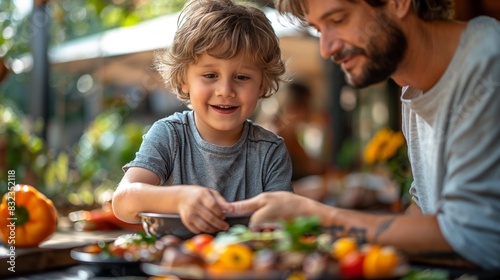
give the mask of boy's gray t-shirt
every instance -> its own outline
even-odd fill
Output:
[[[480,17],[469,22],[461,37],[457,50],[448,68],[435,86],[425,93],[409,87],[403,88],[403,131],[407,139],[414,180],[410,191],[414,201],[422,210],[424,214],[436,214],[441,231],[451,247],[463,257],[487,269],[500,269],[500,23],[493,18]]]
[[[241,137],[233,146],[225,147],[212,144],[202,139],[195,125],[194,111],[184,111],[156,121],[143,137],[143,141],[135,159],[123,167],[124,171],[131,167],[140,167],[150,170],[160,178],[160,185],[200,185],[217,190],[228,201],[236,201],[249,198],[263,192],[283,190],[292,191],[291,179],[292,173],[291,161],[282,138],[271,132],[253,123],[249,119],[245,122]]]

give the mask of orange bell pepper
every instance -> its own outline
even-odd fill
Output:
[[[18,247],[35,247],[45,240],[55,232],[57,225],[57,212],[53,202],[42,193],[32,186],[21,184],[9,187],[9,191],[3,196],[0,206],[0,231],[2,240],[8,245]]]

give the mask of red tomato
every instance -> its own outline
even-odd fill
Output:
[[[339,264],[340,266],[340,273],[342,278],[363,278],[363,263],[365,256],[361,252],[357,251],[352,251],[347,254],[341,259]]]
[[[128,249],[124,246],[116,246],[115,244],[111,243],[108,246],[108,252],[113,255],[118,257],[123,258],[124,255],[127,250]]]
[[[194,246],[195,246],[196,252],[201,253],[204,247],[211,243],[214,237],[212,235],[203,233],[201,234],[195,235],[195,236],[191,238],[191,241]]]

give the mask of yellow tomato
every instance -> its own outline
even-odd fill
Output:
[[[363,264],[363,277],[370,279],[376,279],[385,278],[393,276],[395,269],[399,262],[399,256],[395,250],[392,247],[386,246],[384,247],[374,247],[367,250],[365,258]]]
[[[241,244],[231,244],[223,248],[214,266],[221,269],[225,271],[243,271],[251,269],[253,261],[253,252],[248,246]]]
[[[297,271],[293,272],[285,279],[288,280],[307,280],[307,279],[306,275],[303,272]]]
[[[189,239],[185,241],[184,242],[182,245],[185,250],[191,253],[196,253],[197,251],[197,249],[192,239]]]
[[[331,255],[334,259],[339,260],[340,260],[344,257],[350,252],[358,250],[358,247],[355,239],[350,237],[341,237],[334,242],[332,246]]]
[[[211,264],[216,263],[220,255],[221,250],[220,246],[215,246],[217,245],[213,243],[215,242],[212,242],[203,247],[203,248],[199,254],[204,260],[206,264]]]

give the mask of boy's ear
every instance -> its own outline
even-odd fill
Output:
[[[181,82],[181,86],[182,92],[183,92],[187,94],[189,93],[189,87],[187,83],[183,81]]]
[[[261,84],[261,86],[259,88],[259,97],[263,97],[265,93],[266,89],[265,89],[263,84]]]
[[[388,4],[388,8],[390,12],[398,18],[400,19],[405,17],[409,12],[411,9],[412,5],[412,1],[410,0],[389,0]]]

